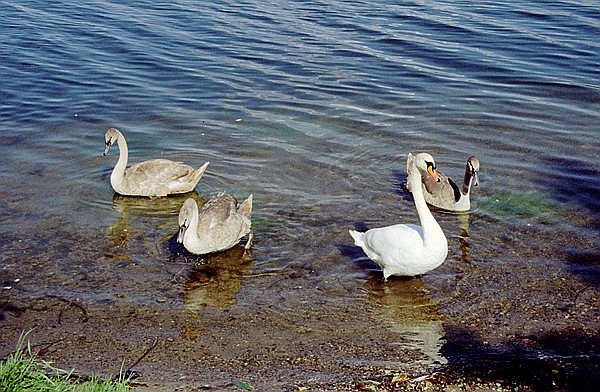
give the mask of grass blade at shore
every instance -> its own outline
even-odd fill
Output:
[[[6,392],[25,392],[29,391],[36,392],[46,391],[59,392],[122,392],[131,390],[127,385],[128,380],[121,376],[114,380],[104,379],[94,376],[84,381],[80,378],[74,377],[72,373],[53,367],[49,362],[38,359],[32,352],[29,341],[25,342],[26,337],[31,331],[21,334],[15,352],[0,362],[0,390]]]

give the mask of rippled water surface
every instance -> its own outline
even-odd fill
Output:
[[[38,327],[40,341],[63,338],[81,325],[111,335],[105,323],[113,311],[141,336],[185,341],[191,359],[199,347],[217,357],[230,348],[215,337],[233,333],[228,366],[236,370],[236,352],[276,359],[278,351],[306,356],[285,345],[302,340],[316,357],[335,343],[341,357],[331,360],[359,373],[371,365],[393,370],[408,362],[402,352],[412,353],[419,369],[475,357],[480,349],[458,350],[465,335],[495,353],[514,352],[520,358],[560,355],[597,359],[600,224],[600,4],[596,1],[337,1],[211,1],[139,2],[13,1],[4,1],[0,18],[1,139],[0,206],[0,278],[5,286],[0,296],[1,353],[9,352],[21,328]],[[102,157],[106,128],[118,127],[128,140],[131,163],[158,157],[182,161],[196,167],[210,160],[209,168],[192,196],[201,202],[225,189],[241,200],[253,193],[255,241],[251,257],[244,257],[240,249],[204,257],[189,255],[175,240],[179,207],[188,196],[152,200],[115,196],[108,178],[117,159],[117,149]],[[411,196],[402,189],[407,152],[431,152],[441,171],[460,182],[468,155],[477,155],[481,161],[480,184],[473,192],[473,212],[465,215],[434,213],[449,239],[449,255],[445,264],[421,278],[382,283],[378,268],[354,247],[347,230],[417,221]],[[67,366],[99,370],[92,360],[58,348],[50,354]],[[118,364],[122,359],[81,340],[78,347]],[[153,325],[143,310],[174,315],[170,325]],[[86,317],[64,322],[64,310],[86,309]],[[581,340],[588,347],[543,343],[549,335],[560,341]],[[124,348],[145,341],[124,336],[117,339]],[[215,321],[227,319],[229,333]],[[368,338],[385,345],[375,351]],[[41,313],[56,306],[54,316]]]

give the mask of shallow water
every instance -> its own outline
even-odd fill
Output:
[[[342,323],[344,312],[357,311],[356,330],[376,324],[389,334],[389,348],[420,352],[423,367],[454,360],[453,338],[473,333],[502,351],[519,334],[576,332],[591,341],[598,341],[599,239],[600,73],[600,11],[597,2],[464,2],[310,1],[271,3],[223,1],[127,4],[112,2],[5,2],[1,18],[0,75],[2,81],[0,207],[2,303],[0,321],[3,325],[2,353],[11,348],[22,324],[12,307],[36,308],[30,303],[54,296],[101,309],[125,298],[129,306],[198,314],[197,326],[175,324],[176,335],[203,345],[216,332],[200,320],[223,310],[252,314],[265,307],[265,318],[289,317],[289,327],[279,323],[280,345],[302,334],[331,333],[323,323]],[[238,250],[206,257],[189,256],[175,241],[178,208],[187,196],[150,200],[115,196],[108,180],[118,152],[102,157],[106,128],[118,127],[128,139],[131,163],[160,156],[197,166],[211,162],[194,195],[202,202],[224,189],[242,200],[253,193],[255,242],[251,258],[244,259]],[[435,213],[449,240],[449,258],[444,265],[420,279],[382,284],[377,270],[352,243],[348,230],[417,220],[411,197],[402,189],[407,152],[432,152],[441,171],[460,181],[468,155],[476,154],[481,161],[480,186],[473,192],[473,212],[463,215]],[[347,363],[396,367],[402,357],[385,358],[373,354]],[[145,330],[134,318],[129,327]],[[581,355],[581,347],[574,347],[569,355]],[[559,309],[569,307],[569,321]],[[257,337],[256,348],[269,345]]]

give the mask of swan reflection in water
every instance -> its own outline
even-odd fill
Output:
[[[195,341],[205,332],[201,320],[201,311],[208,307],[223,308],[233,305],[237,302],[235,295],[241,288],[243,276],[253,260],[251,254],[241,245],[237,245],[232,248],[222,252],[200,256],[187,254],[185,258],[188,264],[193,266],[184,283],[183,306],[188,316],[178,335],[182,340]],[[187,253],[179,243],[182,250]]]
[[[201,311],[208,306],[222,308],[234,305],[237,301],[235,294],[241,289],[242,279],[245,272],[252,262],[252,258],[242,245],[238,245],[228,250],[203,256],[201,263],[197,263],[189,275],[184,286],[184,306],[186,310],[193,312]]]
[[[470,236],[469,232],[470,226],[469,222],[471,214],[477,210],[473,210],[464,212],[453,212],[444,210],[434,207],[430,207],[433,213],[437,216],[440,221],[444,220],[446,223],[445,227],[448,228],[446,232],[448,239],[450,248],[452,248],[452,243],[457,238],[459,243],[460,249],[461,260],[469,266],[472,266],[471,257],[471,253]]]
[[[421,360],[425,365],[438,364],[444,364],[448,361],[440,354],[440,349],[444,343],[443,316],[439,311],[439,305],[431,300],[421,278],[397,278],[389,279],[386,284],[382,282],[379,275],[374,275],[368,281],[367,291],[376,313],[383,319],[391,331],[395,332],[398,340],[396,344],[416,350],[425,357]]]
[[[160,243],[167,243],[177,229],[177,215],[186,199],[193,198],[202,206],[206,201],[199,196],[197,192],[193,191],[182,195],[175,195],[159,198],[152,198],[128,196],[123,196],[115,193],[113,197],[113,208],[121,213],[121,217],[108,229],[107,237],[110,241],[105,250],[105,255],[111,259],[131,261],[130,247],[137,247],[141,245],[157,256],[161,256]],[[130,244],[130,239],[136,240]]]
[[[458,236],[460,245],[461,255],[461,260],[469,265],[472,265],[470,258],[471,247],[469,243],[469,237],[470,239],[469,230],[469,222],[470,212],[467,212],[456,215],[459,227],[461,230],[461,234]]]

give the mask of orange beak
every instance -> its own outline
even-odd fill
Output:
[[[435,181],[438,182],[440,181],[440,178],[437,172],[433,167],[434,166],[429,165],[427,168],[427,170],[428,172]]]

